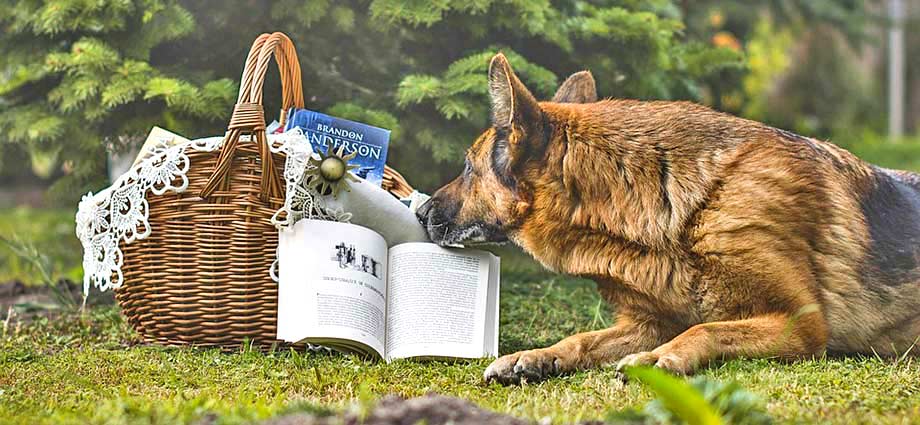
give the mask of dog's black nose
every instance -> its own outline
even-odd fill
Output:
[[[434,198],[428,200],[419,207],[416,211],[416,215],[421,224],[425,226],[429,223],[429,216],[431,212],[434,202]]]

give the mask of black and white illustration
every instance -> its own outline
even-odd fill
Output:
[[[344,269],[351,269],[367,273],[379,279],[381,278],[379,271],[381,263],[373,257],[364,253],[357,255],[355,244],[348,244],[344,241],[338,243],[335,247],[334,253],[330,260],[338,263],[339,268]]]

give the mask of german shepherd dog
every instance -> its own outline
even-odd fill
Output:
[[[513,241],[550,270],[593,279],[604,298],[618,307],[614,327],[570,336],[549,347],[518,352],[498,358],[485,371],[485,380],[506,383],[532,382],[573,371],[604,366],[652,365],[677,373],[689,373],[714,361],[739,357],[804,358],[827,352],[896,355],[910,351],[920,333],[920,175],[872,166],[837,146],[685,102],[616,100],[597,101],[592,77],[587,71],[570,76],[551,102],[538,102],[516,76],[502,54],[493,57],[488,71],[492,126],[478,137],[467,153],[464,173],[437,191],[416,213],[434,242],[444,245]]]

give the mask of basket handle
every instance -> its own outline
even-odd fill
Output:
[[[260,187],[260,201],[265,202],[282,196],[282,183],[274,164],[265,131],[266,127],[262,103],[262,91],[269,60],[274,57],[278,65],[282,86],[282,108],[281,119],[282,125],[286,117],[286,111],[293,107],[303,108],[304,104],[300,65],[292,42],[285,34],[278,32],[261,34],[254,42],[247,57],[241,80],[240,92],[223,141],[217,163],[209,179],[200,192],[201,198],[207,198],[219,187],[226,187],[232,161],[242,134],[250,134],[252,138],[259,146],[259,154],[262,165]]]
[[[385,165],[382,184],[382,188],[399,198],[404,198],[409,196],[414,190],[414,189],[399,172],[387,165]]]

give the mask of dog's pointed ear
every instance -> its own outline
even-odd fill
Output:
[[[495,129],[510,131],[516,125],[525,129],[538,123],[541,119],[541,110],[536,100],[514,73],[507,59],[501,52],[492,58],[489,68],[489,90],[492,103],[492,122]]]
[[[596,102],[598,98],[596,88],[596,84],[592,74],[588,70],[575,73],[566,79],[559,88],[552,99],[552,102],[563,103],[589,103]]]

